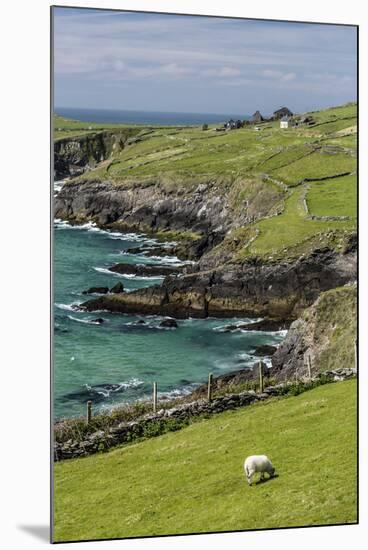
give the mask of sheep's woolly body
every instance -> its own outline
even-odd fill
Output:
[[[261,472],[261,479],[264,479],[264,473],[268,473],[269,477],[274,477],[275,469],[272,463],[266,455],[254,455],[247,457],[244,463],[244,468],[246,477],[250,486],[252,483],[252,478],[256,472]]]

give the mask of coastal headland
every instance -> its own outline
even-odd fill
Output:
[[[354,300],[347,300],[346,294],[355,295],[357,239],[356,222],[357,211],[356,138],[357,120],[356,103],[305,114],[307,119],[313,117],[313,124],[282,129],[277,121],[270,121],[218,133],[215,126],[193,127],[147,127],[118,125],[91,129],[86,124],[55,117],[55,179],[68,177],[55,199],[55,217],[76,224],[93,222],[102,228],[146,233],[160,239],[164,246],[154,252],[159,256],[169,252],[188,262],[183,269],[161,269],[162,283],[131,292],[105,293],[84,302],[80,307],[87,311],[105,310],[117,313],[165,315],[176,318],[234,317],[238,316],[261,317],[280,322],[293,322],[291,334],[305,330],[302,318],[308,307],[320,308],[321,293],[342,288],[338,296],[349,302],[353,320],[341,314],[335,323],[329,341],[355,323]],[[354,348],[354,330],[349,330],[349,337],[340,347],[350,356]],[[280,350],[272,360],[279,373],[285,362]],[[287,353],[297,356],[301,353],[294,344]],[[313,355],[318,355],[312,344],[308,347]],[[111,265],[111,271],[127,268]],[[333,359],[325,361],[326,369]]]

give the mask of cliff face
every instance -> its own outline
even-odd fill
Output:
[[[200,184],[188,190],[180,189],[168,191],[165,187],[161,187],[159,181],[149,182],[131,186],[118,185],[108,182],[70,182],[63,187],[56,200],[55,207],[55,215],[60,218],[72,220],[78,220],[92,219],[100,225],[118,223],[121,228],[133,229],[141,231],[173,230],[206,233],[212,230],[223,231],[229,226],[229,207],[227,202],[211,191],[210,185]]]
[[[129,137],[135,130],[128,129],[124,131],[115,132],[105,131],[75,137],[59,139],[54,142],[54,176],[56,180],[78,175],[94,167],[100,162],[109,158],[113,153],[117,153],[123,149]]]
[[[321,294],[312,306],[305,310],[297,320],[292,324],[286,337],[272,358],[271,376],[280,379],[286,379],[294,377],[300,378],[309,374],[304,358],[306,353],[311,359],[311,368],[312,376],[318,373],[339,368],[355,368],[355,343],[357,326],[357,289],[355,283],[354,285],[335,288]]]
[[[106,310],[125,313],[163,314],[179,317],[193,316],[198,317],[216,316],[221,317],[242,315],[257,316],[265,316],[277,319],[295,319],[303,310],[314,302],[322,291],[354,281],[356,274],[356,254],[352,250],[343,255],[327,250],[316,252],[310,256],[290,263],[252,265],[245,263],[241,265],[228,265],[206,272],[202,271],[186,275],[166,278],[161,286],[156,286],[117,296],[108,295],[86,302],[83,307],[89,310]]]

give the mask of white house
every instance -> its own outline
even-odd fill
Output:
[[[285,116],[280,119],[280,129],[287,129],[289,126],[289,117]]]

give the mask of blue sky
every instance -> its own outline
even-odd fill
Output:
[[[283,105],[300,112],[356,100],[356,31],[355,27],[165,15],[54,8],[55,107],[75,107],[159,111],[251,114],[258,109],[266,115]]]

